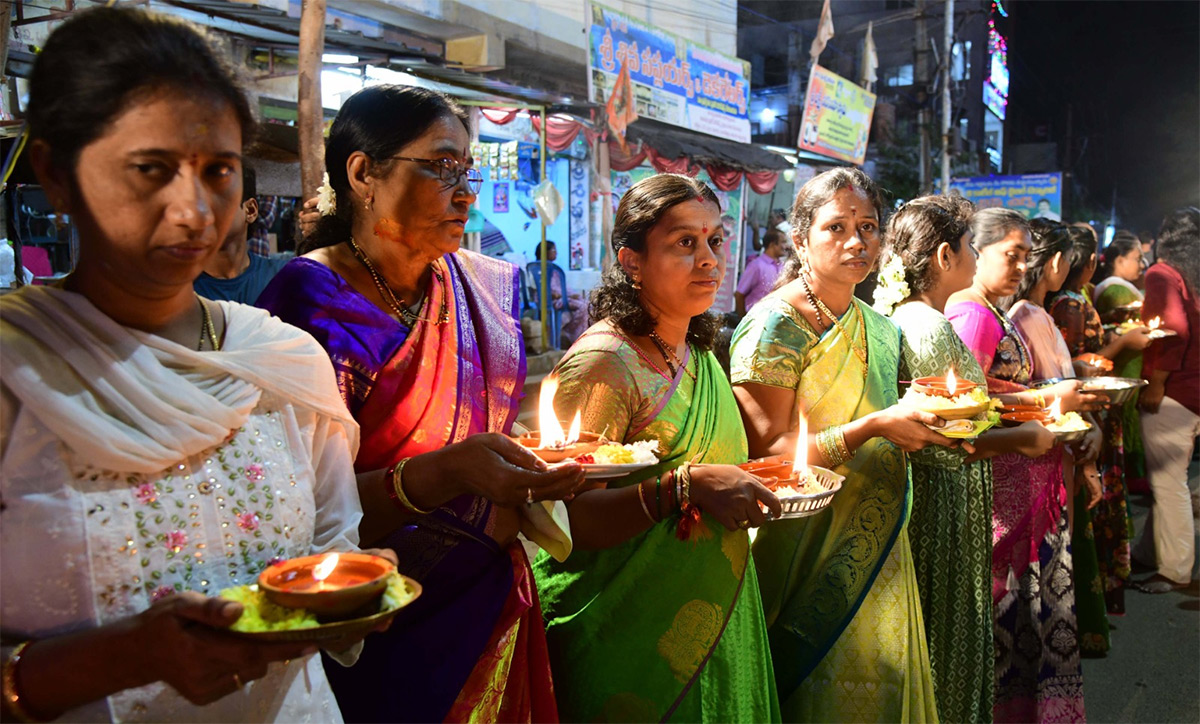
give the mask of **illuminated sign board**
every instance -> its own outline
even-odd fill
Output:
[[[1007,65],[1007,46],[1005,38],[997,31],[993,20],[989,20],[988,47],[989,62],[988,67],[988,74],[983,83],[983,100],[987,108],[1002,120],[1006,117],[1006,112],[1009,90],[1009,73]]]

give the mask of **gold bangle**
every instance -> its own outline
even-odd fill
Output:
[[[1033,395],[1035,402],[1039,407],[1044,409],[1047,405],[1045,397],[1041,392],[1035,390],[1031,390],[1031,394]]]
[[[408,498],[403,489],[402,482],[402,476],[403,468],[411,458],[404,458],[394,466],[391,473],[392,489],[394,491],[395,499],[404,508],[416,514],[425,515],[432,513],[434,509],[426,510],[420,509]]]
[[[639,502],[646,516],[652,524],[656,524],[658,522],[651,513],[643,495],[642,483],[637,484],[637,490]]]
[[[853,458],[854,454],[850,451],[845,440],[844,430],[844,426],[840,425],[834,427],[835,433],[830,433],[834,435],[834,439],[843,458],[842,463],[846,462]]]
[[[23,653],[32,642],[26,640],[15,647],[4,663],[2,681],[3,699],[5,706],[16,718],[22,722],[30,723],[42,721],[30,713],[22,703],[17,684],[17,672]]]
[[[830,468],[836,467],[850,460],[853,456],[846,445],[843,428],[839,425],[834,425],[819,431],[816,435],[816,446]]]

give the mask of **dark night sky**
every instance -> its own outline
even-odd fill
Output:
[[[1107,213],[1116,184],[1118,227],[1156,230],[1165,213],[1179,206],[1200,204],[1200,3],[1190,0],[1163,2],[1140,0],[1075,1],[1015,0],[1010,5],[1009,61],[1011,77],[1008,143],[1055,141],[1065,148],[1068,102],[1073,109],[1073,157],[1077,180],[1083,183],[1081,202]],[[1067,218],[1079,218],[1068,208]]]

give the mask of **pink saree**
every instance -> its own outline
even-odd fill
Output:
[[[259,299],[259,304],[314,335],[330,354],[345,401],[361,426],[362,442],[355,465],[359,472],[384,468],[401,459],[434,450],[484,432],[508,432],[515,418],[526,371],[518,314],[517,270],[512,265],[464,251],[438,259],[419,322],[411,329],[383,312],[327,267],[304,257],[288,263]],[[529,563],[519,543],[501,546],[491,536],[497,512],[488,500],[465,494],[389,535],[383,543],[397,552],[401,571],[423,583],[425,594],[402,612],[388,632],[376,636],[354,668],[326,667],[346,721],[557,721],[557,715],[540,606]],[[437,323],[444,303],[450,320]]]

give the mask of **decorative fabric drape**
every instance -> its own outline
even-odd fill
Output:
[[[611,169],[618,171],[628,171],[649,160],[652,167],[660,173],[677,173],[695,176],[703,167],[719,190],[730,192],[738,188],[744,177],[755,193],[764,194],[771,192],[777,184],[779,176],[777,171],[744,171],[720,164],[708,162],[702,165],[685,156],[672,159],[662,155],[655,149],[640,140],[635,150],[628,147],[624,150],[602,130],[593,130],[582,122],[566,114],[554,114],[547,117],[546,130],[546,144],[549,151],[560,152],[566,150],[582,132],[590,145],[602,139],[608,141]],[[505,125],[515,120],[520,112],[515,108],[485,108],[480,111],[483,116],[496,125]],[[530,113],[530,121],[535,132],[541,132],[541,117]]]

